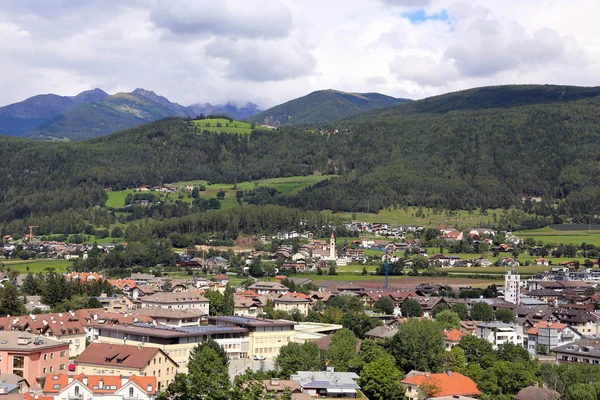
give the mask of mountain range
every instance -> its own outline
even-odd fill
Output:
[[[248,122],[266,124],[274,126],[322,124],[339,120],[366,111],[409,102],[410,99],[396,98],[377,93],[349,93],[330,89],[317,91],[266,110],[248,118]]]
[[[236,119],[245,119],[261,111],[256,104],[251,103],[241,106],[229,103],[223,105],[197,104],[186,107],[170,101],[166,98],[144,89],[137,89],[129,93],[119,93],[110,95],[100,89],[89,90],[74,96],[61,96],[53,94],[38,95],[20,102],[0,107],[0,134],[4,135],[49,140],[79,140],[104,135],[167,117],[194,117],[200,115],[224,115]]]
[[[253,130],[248,136],[197,130],[197,126],[182,118],[169,118],[93,139],[63,143],[43,143],[20,138],[0,137],[0,223],[25,224],[30,217],[39,219],[52,213],[85,210],[106,200],[105,189],[119,190],[133,187],[203,179],[217,183],[230,183],[316,173],[336,175],[298,193],[269,193],[261,202],[304,209],[363,212],[379,210],[386,206],[411,205],[442,209],[505,208],[522,205],[523,194],[542,196],[543,201],[535,205],[537,214],[549,218],[556,214],[579,218],[583,215],[600,214],[600,88],[540,85],[521,85],[472,89],[365,112],[336,122],[337,133],[324,134],[309,130],[283,126],[277,130]]]

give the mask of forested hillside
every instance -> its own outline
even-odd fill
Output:
[[[252,117],[248,118],[249,122],[279,126],[291,125],[295,126],[311,124],[320,124],[334,121],[369,110],[408,102],[408,99],[398,99],[377,93],[349,93],[333,90],[320,90],[271,108]]]
[[[550,200],[560,199],[559,214],[572,216],[600,213],[600,97],[572,101],[560,100],[520,106],[404,115],[389,108],[345,120],[336,125],[340,133],[329,135],[316,134],[293,128],[283,128],[277,131],[254,131],[248,135],[201,133],[193,123],[180,118],[171,118],[100,138],[72,143],[43,143],[0,137],[0,221],[18,220],[64,212],[71,215],[104,202],[104,188],[118,189],[198,179],[229,183],[276,177],[311,174],[315,172],[336,173],[341,177],[326,180],[295,194],[264,193],[260,204],[271,203],[316,210],[375,211],[392,204],[439,206],[452,209],[476,207],[496,208],[520,204],[522,194],[541,195],[547,200],[537,206],[540,212],[551,216]],[[572,87],[570,97],[585,97],[590,89],[582,89],[581,95]],[[486,90],[481,90],[482,101],[492,98]]]

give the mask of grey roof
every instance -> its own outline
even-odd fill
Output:
[[[600,357],[600,340],[594,339],[583,339],[575,342],[556,347],[551,349],[552,352],[556,352],[572,354],[584,355],[588,355],[592,357]]]
[[[334,389],[360,389],[360,387],[355,381],[360,378],[355,372],[318,371],[298,371],[298,373],[290,377],[290,380],[296,381],[303,389],[307,388]]]
[[[366,337],[382,338],[386,338],[393,337],[398,331],[398,329],[385,326],[378,326],[367,332],[365,334]]]
[[[560,393],[554,390],[547,388],[535,386],[529,386],[519,391],[515,397],[515,400],[556,400],[560,398]]]

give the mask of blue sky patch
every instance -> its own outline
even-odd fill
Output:
[[[402,13],[402,17],[409,19],[412,24],[418,24],[423,22],[432,20],[447,21],[449,17],[446,10],[442,10],[441,12],[433,14],[427,14],[424,9],[420,9],[415,11],[411,12]]]

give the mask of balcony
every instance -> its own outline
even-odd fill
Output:
[[[84,398],[83,394],[79,393],[81,394],[68,394],[68,400],[82,400]]]

